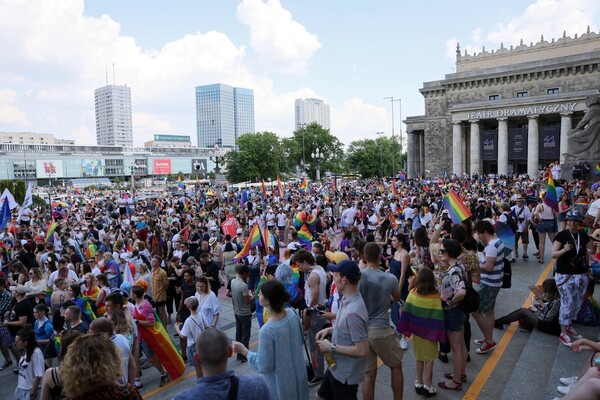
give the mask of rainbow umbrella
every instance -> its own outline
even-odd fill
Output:
[[[504,246],[505,254],[507,255],[511,253],[514,248],[515,238],[514,234],[511,228],[506,224],[499,221],[495,221],[494,225],[494,229],[498,238],[503,242]]]

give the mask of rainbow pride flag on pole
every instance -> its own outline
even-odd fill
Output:
[[[263,228],[263,237],[262,239],[265,246],[272,246],[274,250],[275,248],[275,239],[273,235],[266,226],[264,227]]]
[[[181,176],[179,176],[177,181],[177,185],[179,189],[185,190],[185,185],[183,181]]]
[[[547,205],[551,208],[558,212],[558,199],[556,190],[552,176],[550,175],[548,178],[547,187],[545,195],[544,202]]]
[[[458,195],[454,190],[450,190],[448,194],[444,198],[443,202],[443,206],[447,209],[452,220],[454,224],[458,224],[471,216],[472,214],[470,210],[463,202]]]
[[[307,183],[307,179],[308,178],[304,177],[302,182],[299,187],[299,191],[303,193],[307,193],[308,187]]]
[[[600,163],[599,163],[595,166],[594,170],[594,174],[596,175],[600,175]]]
[[[396,182],[393,178],[392,183],[392,187],[391,185],[393,196],[398,197],[398,193],[396,185]]]
[[[277,176],[277,184],[279,191],[280,197],[283,198],[284,196],[284,190],[282,184],[282,183],[279,176]]]
[[[251,229],[249,236],[244,245],[242,249],[233,259],[234,262],[238,262],[241,259],[245,257],[250,253],[250,249],[254,247],[259,246],[262,244],[261,240],[261,236],[259,227],[256,222]]]
[[[49,226],[46,235],[45,242],[48,243],[52,237],[58,226],[58,224],[57,223],[53,221]]]

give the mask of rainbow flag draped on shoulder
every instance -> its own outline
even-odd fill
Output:
[[[412,334],[431,341],[445,343],[444,322],[444,313],[439,293],[428,295],[419,295],[414,288],[409,294],[405,303],[397,325],[397,330],[409,337]]]
[[[249,236],[244,245],[242,249],[233,259],[234,262],[238,262],[241,259],[245,257],[249,254],[251,248],[258,246],[262,244],[260,230],[258,224],[259,223],[255,223],[251,229]]]
[[[312,242],[313,238],[306,224],[304,224],[298,232],[298,239],[300,244],[304,246],[305,246],[306,249],[311,250],[312,248]]]
[[[458,224],[471,216],[472,214],[470,210],[463,202],[458,195],[454,190],[450,190],[448,194],[444,197],[443,202],[443,206],[447,209],[452,220],[454,224]]]

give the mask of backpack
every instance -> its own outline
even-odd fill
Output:
[[[503,213],[506,217],[506,223],[514,233],[516,233],[518,229],[518,224],[516,219],[513,214],[514,213],[506,212],[504,213]]]

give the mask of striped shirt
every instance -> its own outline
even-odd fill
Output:
[[[488,257],[493,257],[496,259],[493,270],[492,272],[488,272],[481,269],[481,283],[491,287],[502,287],[503,278],[504,256],[504,245],[502,241],[498,239],[492,239],[486,246],[484,250],[484,255],[480,261],[480,266],[485,266]]]

